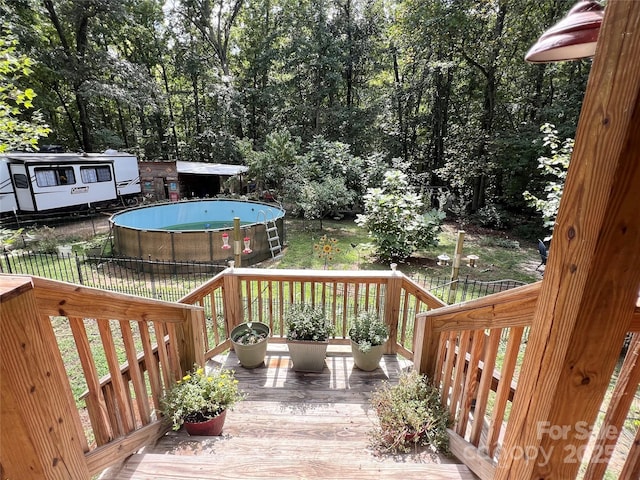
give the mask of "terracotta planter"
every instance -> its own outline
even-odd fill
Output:
[[[329,342],[311,341],[287,340],[287,344],[293,364],[293,370],[303,372],[322,372],[325,366],[325,360],[327,347]]]
[[[385,344],[372,347],[368,352],[364,353],[360,351],[357,343],[351,341],[352,356],[353,356],[355,366],[361,370],[366,371],[372,371],[378,368],[381,359],[384,352]]]
[[[266,335],[264,339],[254,344],[246,344],[238,343],[237,340],[247,332],[248,327],[248,323],[243,323],[235,327],[232,331],[230,336],[233,346],[235,352],[241,365],[246,368],[255,368],[263,364],[267,349],[270,332],[269,326],[260,322],[251,322],[251,329],[258,333]]]
[[[194,423],[190,422],[185,422],[184,425],[187,432],[193,436],[217,436],[221,435],[223,429],[227,411],[223,410],[220,414],[207,421]]]

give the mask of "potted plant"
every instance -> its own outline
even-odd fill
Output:
[[[445,454],[449,452],[447,429],[451,423],[449,411],[442,405],[439,391],[430,384],[426,376],[420,374],[416,371],[402,373],[397,384],[384,383],[372,395],[371,404],[378,418],[378,426],[370,432],[372,444],[378,451],[386,453],[409,452],[412,447],[427,446],[437,452]]]
[[[235,327],[232,331],[230,337],[236,354],[241,365],[246,368],[254,368],[263,364],[267,349],[268,340],[270,333],[270,329],[268,325],[260,322],[246,322]]]
[[[377,368],[384,352],[385,343],[389,335],[389,327],[379,317],[377,313],[368,311],[362,311],[355,319],[349,331],[352,353],[356,367],[365,371],[372,371]]]
[[[324,369],[326,352],[329,338],[333,331],[333,327],[321,308],[304,304],[292,306],[286,317],[287,335],[287,344],[293,363],[293,370],[307,372],[320,372]]]
[[[184,424],[188,433],[192,435],[221,435],[227,410],[245,397],[239,390],[238,383],[232,370],[220,369],[207,372],[202,367],[194,366],[193,370],[189,372],[168,391],[164,395],[161,403],[163,415],[171,421],[173,430],[177,430]]]

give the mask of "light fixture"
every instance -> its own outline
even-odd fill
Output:
[[[598,36],[604,13],[604,8],[598,3],[594,1],[580,1],[573,7],[563,19],[544,33],[525,55],[525,61],[532,63],[541,63],[571,60],[592,57],[595,53]]]

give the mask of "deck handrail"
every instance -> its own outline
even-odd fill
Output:
[[[349,344],[348,333],[351,320],[364,310],[374,310],[386,321],[390,331],[390,340],[387,344],[386,354],[398,353],[407,358],[413,358],[413,344],[415,333],[415,315],[445,305],[442,301],[397,270],[373,271],[291,270],[281,269],[228,268],[178,301],[203,306],[207,320],[205,336],[206,348],[205,357],[209,358],[230,347],[229,334],[235,326],[245,321],[259,321],[269,324],[271,331],[271,342],[285,342],[286,333],[284,324],[287,310],[295,303],[308,303],[322,306],[335,327],[336,334],[329,340],[331,344]]]
[[[62,442],[52,468],[67,461],[75,465],[65,465],[73,478],[89,477],[120,461],[166,431],[168,426],[157,414],[162,393],[182,376],[182,372],[194,364],[204,362],[200,323],[204,320],[202,307],[150,299],[106,291],[38,277],[2,275],[2,284],[21,282],[29,287],[24,302],[32,301],[30,308],[23,306],[13,308],[3,297],[3,324],[6,330],[24,324],[23,330],[31,332],[26,341],[18,342],[12,337],[3,344],[4,354],[17,358],[26,355],[28,342],[35,341],[33,329],[38,328],[37,341],[42,341],[39,337],[50,339],[37,349],[45,360],[32,362],[30,375],[50,379],[54,373],[60,375],[57,395],[62,403],[56,417],[67,421],[75,431],[70,442]],[[69,384],[69,380],[53,330],[52,321],[67,322],[72,333],[77,355],[87,386],[85,400],[95,448],[90,448]],[[109,370],[109,382],[99,378],[95,349],[85,328],[88,322],[95,322],[98,328],[104,360]],[[47,418],[41,426],[35,421],[31,429],[49,428],[48,433],[31,431],[27,436],[34,443],[46,441],[51,432]],[[121,343],[128,365],[126,370],[117,354],[115,328],[120,330]],[[52,407],[43,405],[28,415],[48,415]],[[49,403],[52,397],[42,392],[39,401]],[[40,319],[47,319],[32,326],[34,319],[29,309]],[[58,478],[52,469],[42,477]],[[84,455],[84,464],[70,460]],[[134,339],[133,329],[137,327],[138,340]],[[32,378],[25,378],[25,382],[39,383]],[[47,449],[46,443],[41,443],[40,447]]]
[[[86,472],[96,474],[163,434],[168,427],[156,417],[162,392],[195,363],[202,364],[212,355],[230,347],[229,333],[234,325],[248,319],[266,321],[275,333],[272,341],[284,341],[283,318],[287,306],[301,301],[323,305],[338,331],[332,343],[348,343],[349,319],[364,309],[375,309],[389,325],[391,333],[386,353],[396,353],[413,360],[418,371],[429,375],[442,392],[443,400],[457,420],[450,432],[452,451],[482,478],[493,478],[499,438],[508,426],[505,411],[517,388],[517,371],[521,360],[523,340],[531,322],[540,284],[527,285],[479,299],[448,306],[398,271],[346,271],[265,270],[236,268],[223,271],[176,303],[105,291],[37,277],[1,275],[0,280],[16,278],[16,296],[27,290],[33,291],[33,309],[40,319],[62,317],[69,322],[88,387],[85,399],[97,448],[90,449],[76,410],[71,420]],[[618,400],[607,415],[606,424],[617,428],[627,412],[640,375],[638,364],[628,355],[622,382],[613,395]],[[85,330],[87,321],[97,322],[109,372],[108,376],[99,378],[90,340]],[[61,354],[54,342],[41,346],[48,352],[37,373],[48,378],[52,369],[62,376],[65,372]],[[22,343],[8,344],[6,339],[2,358],[23,358],[26,354]],[[113,325],[119,327],[126,356],[125,363],[118,359],[114,344]],[[76,407],[69,390],[61,394],[64,415]],[[19,321],[32,326],[33,320],[20,306],[14,313]],[[55,338],[50,320],[28,328],[45,328],[44,337]],[[640,303],[636,308],[630,330],[640,332]],[[5,310],[5,300],[13,298],[3,290],[3,325],[14,320]],[[631,344],[629,355],[638,355],[640,344],[637,334]],[[498,347],[504,347],[501,368],[496,369]],[[135,343],[132,332],[134,326],[140,330],[140,343]],[[487,396],[494,391],[493,405],[488,405]],[[600,444],[612,441],[607,437],[599,440]],[[4,282],[3,286],[13,287],[11,282]],[[490,423],[483,424],[487,414]]]
[[[531,326],[541,284],[537,282],[484,297],[418,314],[416,318],[417,330],[414,364],[419,371],[429,376],[441,392],[443,402],[455,420],[449,433],[452,452],[466,464],[482,479],[493,479],[496,471],[500,439],[509,427],[506,413],[508,402],[512,402],[517,388],[517,377],[523,359],[528,330]],[[598,435],[585,478],[602,478],[613,449],[626,419],[640,379],[640,362],[635,361],[640,353],[640,298],[628,331],[636,334],[630,338],[628,351],[612,396],[614,400],[607,411]],[[496,359],[499,355],[503,358],[500,370],[496,370]],[[496,393],[489,406],[488,396],[492,390]],[[633,460],[625,460],[628,469]],[[640,439],[640,431],[635,438]]]

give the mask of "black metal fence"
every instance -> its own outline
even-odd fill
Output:
[[[152,298],[175,301],[188,293],[224,269],[224,265],[196,262],[174,262],[128,258],[111,258],[87,256],[76,254],[45,253],[11,254],[5,253],[0,258],[0,272],[6,273],[34,275],[102,289]]]
[[[225,268],[226,265],[197,262],[174,262],[146,259],[88,256],[78,254],[42,253],[30,253],[16,254],[4,253],[0,258],[0,272],[6,273],[35,275],[108,290],[151,298],[175,301],[191,291]],[[510,289],[525,284],[514,280],[504,280],[485,282],[463,277],[452,283],[449,278],[419,276],[412,279],[447,303],[460,302]]]
[[[431,293],[441,299],[446,303],[457,303],[477,298],[507,290],[527,284],[524,282],[509,279],[493,281],[483,281],[471,279],[468,276],[462,277],[455,281],[451,281],[449,277],[419,277],[413,279]]]

